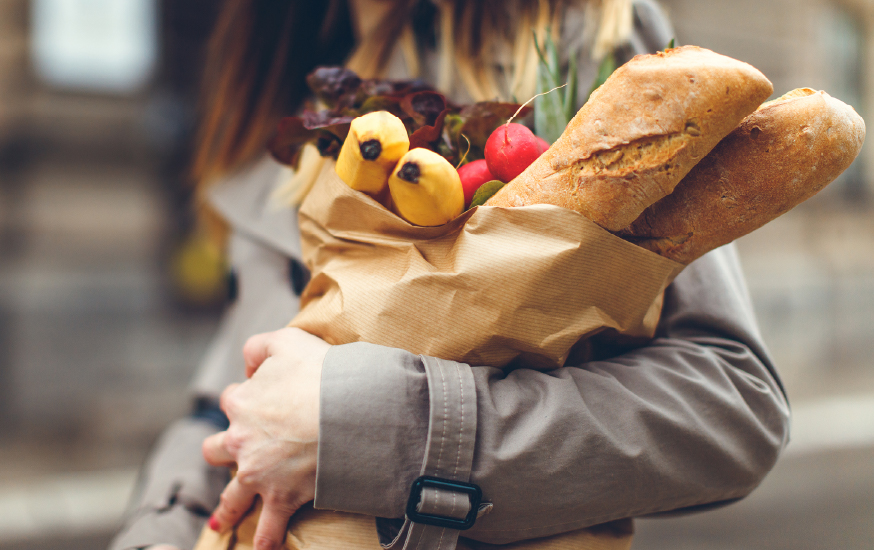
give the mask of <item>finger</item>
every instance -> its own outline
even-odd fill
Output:
[[[247,340],[243,348],[243,353],[245,366],[246,376],[251,377],[261,364],[271,355],[270,342],[274,333],[271,332],[258,334],[251,337]]]
[[[255,535],[253,540],[255,550],[274,550],[280,547],[283,542],[286,535],[288,522],[294,511],[287,506],[275,503],[264,502]]]
[[[240,484],[239,477],[234,477],[222,492],[219,505],[214,512],[209,521],[210,528],[216,531],[221,532],[228,530],[237,524],[245,513],[250,509],[254,500],[256,493]]]
[[[240,384],[236,383],[232,383],[227,386],[222,392],[220,396],[219,403],[220,408],[226,415],[230,415],[230,403],[231,395],[236,389]]]
[[[229,467],[234,465],[236,461],[229,451],[225,443],[227,432],[223,431],[205,438],[202,445],[202,453],[206,461],[210,464],[216,466],[224,466]]]

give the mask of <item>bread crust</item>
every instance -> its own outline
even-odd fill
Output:
[[[669,193],[697,162],[702,158],[747,115],[754,111],[772,92],[772,85],[760,72],[747,64],[692,45],[652,55],[639,55],[619,68],[592,96],[571,121],[559,139],[527,169],[488,201],[489,206],[523,206],[533,204],[551,204],[575,210],[607,229],[618,230],[630,224],[645,208]]]
[[[748,117],[687,175],[672,194],[655,203],[627,228],[616,233],[623,238],[668,258],[687,264],[708,251],[732,241],[767,223],[817,193],[847,168],[860,152],[865,136],[865,123],[853,108],[821,91],[799,89],[763,106]]]

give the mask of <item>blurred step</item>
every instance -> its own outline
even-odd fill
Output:
[[[0,487],[0,547],[5,546],[19,548],[27,541],[56,538],[63,539],[100,535],[116,530],[120,524],[125,507],[135,485],[137,473],[131,470],[120,471],[59,474]]]

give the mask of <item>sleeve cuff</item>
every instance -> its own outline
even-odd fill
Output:
[[[429,426],[429,395],[428,382],[422,358],[402,350],[363,343],[332,346],[324,361],[321,384],[320,422],[315,507],[385,517],[402,517],[411,484],[420,475]]]

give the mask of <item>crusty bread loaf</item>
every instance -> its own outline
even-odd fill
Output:
[[[865,122],[851,107],[825,93],[807,89],[799,89],[764,105],[748,117],[687,175],[672,194],[655,203],[628,227],[616,233],[621,237],[678,262],[687,264],[708,251],[741,237],[791,209],[819,191],[846,169],[860,152],[865,135]]]
[[[607,229],[618,230],[627,226],[647,207],[670,192],[698,161],[772,93],[772,85],[759,71],[747,64],[698,47],[687,46],[652,55],[639,55],[618,69],[592,96],[571,121],[559,139],[527,169],[488,201],[488,206],[522,206],[534,204],[551,204],[575,210]]]

